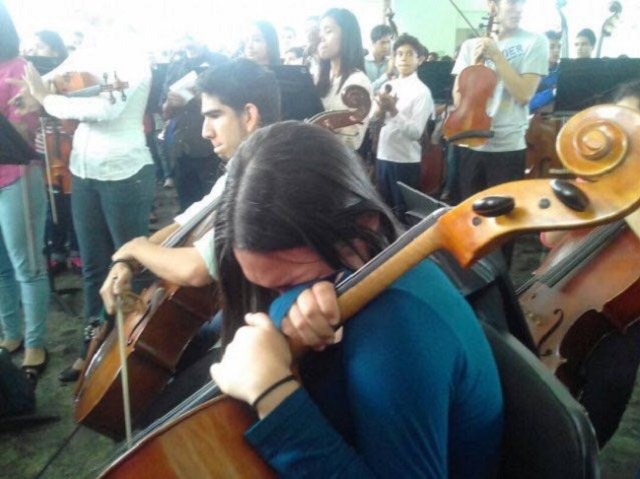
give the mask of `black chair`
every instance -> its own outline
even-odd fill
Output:
[[[505,405],[505,426],[501,460],[498,477],[512,479],[586,479],[600,477],[597,440],[592,426],[583,407],[572,397],[566,389],[537,358],[509,333],[498,331],[485,323],[481,323],[496,358],[503,390]]]

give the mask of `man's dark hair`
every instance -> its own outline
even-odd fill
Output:
[[[589,43],[592,47],[595,46],[596,42],[596,36],[592,29],[587,28],[583,28],[585,29],[580,30],[576,36],[576,38],[578,37],[582,37],[586,38]]]
[[[341,29],[340,64],[340,80],[339,89],[341,89],[349,76],[357,70],[364,71],[364,54],[361,33],[358,21],[354,14],[350,10],[339,8],[331,8],[323,16],[323,18],[327,17],[332,18]],[[320,97],[326,97],[331,88],[330,68],[331,68],[330,60],[321,60],[319,64],[319,68],[317,88]]]
[[[19,45],[20,41],[13,21],[3,1],[0,1],[0,61],[11,60],[19,55]]]
[[[400,46],[409,45],[416,53],[419,57],[424,56],[424,57],[428,56],[428,49],[415,37],[406,33],[402,33],[396,40],[393,45],[393,52],[395,53]]]
[[[544,33],[546,37],[547,37],[549,41],[560,41],[562,37],[562,33],[553,30],[549,30]]]
[[[393,36],[393,30],[390,26],[383,24],[374,26],[370,34],[371,42],[374,43],[383,38],[387,36]]]
[[[39,39],[42,42],[48,46],[57,56],[61,60],[65,60],[68,56],[68,51],[62,38],[57,32],[49,30],[42,30],[35,34]]]
[[[217,97],[221,103],[240,113],[248,103],[254,104],[259,110],[261,127],[280,121],[281,111],[280,90],[275,75],[264,67],[248,59],[238,59],[209,69],[198,76],[197,87],[201,93]]]

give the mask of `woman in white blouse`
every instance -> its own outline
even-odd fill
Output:
[[[354,14],[346,9],[334,8],[327,11],[322,17],[320,25],[320,42],[318,48],[318,53],[320,61],[316,85],[326,111],[337,110],[343,110],[347,108],[340,97],[349,85],[358,85],[364,87],[372,96],[372,88],[371,83],[364,71],[364,52],[359,24]],[[346,144],[355,150],[359,148],[362,142],[368,123],[368,118],[364,123],[338,129],[335,132]]]

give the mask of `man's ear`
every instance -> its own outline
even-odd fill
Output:
[[[245,118],[245,126],[248,132],[253,132],[259,128],[260,124],[260,113],[258,108],[255,104],[247,103],[244,108]]]

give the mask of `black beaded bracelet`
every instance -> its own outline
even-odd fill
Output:
[[[266,397],[269,394],[280,386],[288,382],[296,380],[295,375],[291,374],[277,381],[270,386],[264,391],[252,402],[251,406],[255,409],[260,401]]]

